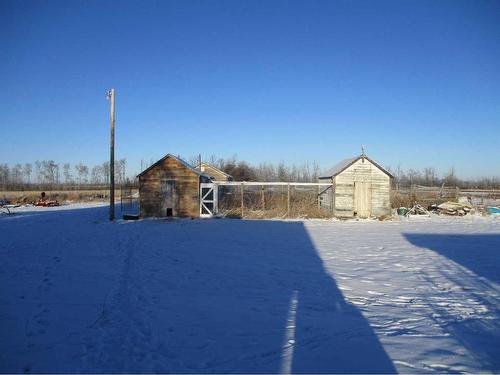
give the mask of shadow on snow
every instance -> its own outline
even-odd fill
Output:
[[[434,309],[437,315],[443,317],[446,323],[443,328],[473,353],[484,369],[496,372],[500,371],[500,309],[498,297],[500,278],[498,271],[498,263],[500,256],[500,234],[460,234],[404,233],[405,238],[413,245],[430,250],[443,256],[454,263],[441,266],[440,274],[457,286],[461,287],[461,292],[469,296],[486,308],[487,318],[454,316],[446,307],[430,304]],[[468,301],[460,301],[460,305],[466,305]]]
[[[395,372],[395,368],[367,321],[356,307],[346,302],[331,275],[325,272],[322,261],[303,224],[298,222],[227,220],[185,222],[181,241],[169,234],[169,225],[156,226],[146,222],[138,223],[145,238],[156,238],[143,248],[158,246],[158,238],[165,238],[165,243],[158,248],[166,254],[175,254],[175,260],[169,265],[164,263],[165,274],[159,279],[164,287],[161,298],[165,300],[166,311],[161,319],[168,326],[163,326],[166,351],[170,354],[171,360],[157,370],[173,372],[264,372],[268,373],[285,372],[340,372],[344,373],[363,372]],[[168,245],[169,241],[184,243],[182,248]],[[193,263],[186,267],[183,262]]]
[[[91,281],[82,265],[99,259],[99,269],[104,271],[108,266],[108,276],[94,273],[92,278],[101,278],[100,294],[108,294],[103,311],[105,315],[93,325],[94,316],[85,317],[89,324],[80,328],[82,337],[87,337],[86,350],[72,358],[86,358],[85,372],[215,372],[264,373],[293,372],[392,373],[396,370],[368,322],[356,307],[346,301],[331,275],[326,272],[321,259],[303,224],[299,222],[227,220],[164,220],[130,222],[123,225],[106,225],[108,207],[93,208],[17,214],[17,220],[1,220],[0,227],[11,232],[10,247],[3,249],[6,254],[17,252],[29,261],[33,254],[43,254],[48,258],[51,251],[57,251],[67,261],[64,265],[66,274],[71,275],[71,288],[64,288],[65,279],[54,285],[61,301],[76,300],[85,301],[98,291],[89,290]],[[68,358],[64,361],[56,351],[47,350],[30,359],[30,353],[23,355],[23,361],[43,360],[49,367],[39,370],[72,372],[80,369]],[[53,342],[65,341],[69,332],[62,324],[66,318],[81,313],[75,305],[62,303],[50,332]],[[30,230],[43,235],[43,242],[25,236],[26,224]],[[19,371],[11,358],[7,371]],[[106,282],[110,277],[117,278],[113,284]],[[95,304],[95,315],[102,307]]]

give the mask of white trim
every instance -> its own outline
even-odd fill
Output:
[[[313,183],[291,182],[246,182],[224,181],[214,181],[211,183],[216,185],[235,186],[242,186],[240,185],[249,186],[304,186],[333,186],[333,183]]]

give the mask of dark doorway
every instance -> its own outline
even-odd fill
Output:
[[[163,216],[168,217],[176,216],[177,212],[177,203],[178,199],[177,186],[177,181],[173,180],[162,180],[160,185],[161,199],[162,199],[161,206],[162,210],[161,211]]]

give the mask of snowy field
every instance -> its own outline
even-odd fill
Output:
[[[19,209],[15,215],[0,217],[0,372],[246,372],[426,372],[500,372],[500,219],[475,217],[426,219],[388,222],[290,221],[256,221],[229,219],[193,220],[154,220],[108,223],[106,207],[71,207]]]

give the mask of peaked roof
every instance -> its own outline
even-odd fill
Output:
[[[143,175],[163,161],[168,158],[172,158],[182,164],[187,168],[191,170],[195,173],[201,177],[204,177],[208,179],[212,179],[210,177],[204,174],[188,163],[182,159],[171,154],[167,154],[162,158],[137,175],[137,177],[139,177]]]
[[[202,162],[195,167],[195,168],[199,170],[200,170],[200,167],[203,166],[210,168],[228,177],[232,178],[232,176],[218,168],[214,166],[204,162]]]
[[[324,172],[324,174],[318,178],[330,178],[334,177],[346,169],[360,159],[365,158],[386,174],[391,178],[394,176],[386,170],[377,163],[362,153],[361,155],[351,158],[345,159],[341,161],[331,168]]]

